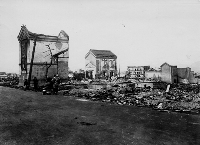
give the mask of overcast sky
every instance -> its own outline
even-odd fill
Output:
[[[19,44],[17,37],[22,24],[26,25],[29,31],[36,33],[42,33],[48,35],[58,35],[60,30],[64,30],[70,37],[69,46],[69,66],[72,71],[80,68],[84,68],[85,62],[85,54],[91,49],[110,50],[117,55],[121,70],[126,70],[127,66],[136,65],[149,65],[153,67],[159,67],[162,63],[167,62],[172,65],[185,66],[189,65],[200,60],[200,0],[47,0],[0,0],[0,71],[15,72],[19,72]]]

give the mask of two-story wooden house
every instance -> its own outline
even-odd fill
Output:
[[[85,59],[85,66],[86,78],[110,78],[117,75],[117,56],[109,50],[98,50],[90,49],[88,53],[86,54]]]

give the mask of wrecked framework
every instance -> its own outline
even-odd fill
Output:
[[[23,25],[21,29],[17,38],[18,38],[19,44],[19,59],[20,57],[19,66],[19,85],[23,85],[25,79],[28,79],[28,84],[30,85],[32,79],[35,77],[39,80],[39,84],[45,83],[44,82],[47,77],[52,77],[58,73],[61,78],[66,79],[68,78],[68,70],[69,48],[69,37],[62,29],[60,32],[57,36],[53,36],[42,34],[33,33],[31,32]]]
[[[162,111],[172,111],[190,113],[199,114],[200,112],[200,98],[198,92],[199,94],[199,87],[198,85],[192,86],[194,85],[172,85],[170,90],[167,94],[164,89],[153,89],[155,90],[144,88],[133,88],[128,86],[126,87],[121,87],[117,85],[112,86],[108,89],[103,88],[98,90],[92,89],[85,89],[79,85],[78,86],[69,88],[67,91],[62,91],[63,95],[68,96],[73,96],[91,100],[94,101],[99,101],[104,102],[121,105],[129,105],[149,107]]]

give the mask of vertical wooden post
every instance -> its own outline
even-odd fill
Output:
[[[45,73],[45,77],[46,81],[47,79],[48,75],[47,77],[48,71],[48,69],[47,62],[45,63],[46,67]]]
[[[58,56],[56,57],[57,69],[57,75],[58,73],[58,68],[59,70],[58,63]]]
[[[32,56],[31,60],[29,73],[28,82],[28,89],[30,86],[31,79],[32,71],[33,64],[34,58],[35,50],[37,38],[37,36],[35,36],[34,40],[34,44],[32,52]]]

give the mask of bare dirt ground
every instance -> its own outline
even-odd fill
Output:
[[[173,112],[161,112],[148,108],[131,106],[113,105],[100,102],[96,102],[81,100],[74,97],[67,97],[59,95],[43,95],[39,92],[25,91],[4,87],[0,87],[0,144],[3,145],[133,145],[195,145],[200,145],[200,115],[192,115]]]

